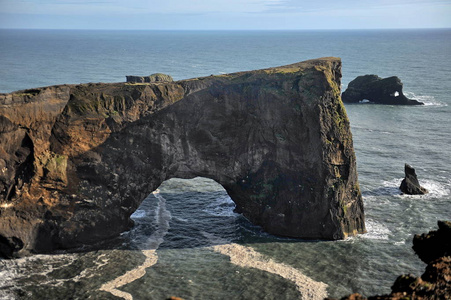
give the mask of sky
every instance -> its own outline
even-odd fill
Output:
[[[156,0],[38,0],[0,0],[0,28],[65,29],[103,29],[178,30],[291,30],[314,29],[373,29],[396,28],[451,28],[451,0]]]

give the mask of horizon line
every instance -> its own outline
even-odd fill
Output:
[[[423,30],[446,29],[451,29],[451,27],[404,27],[382,28],[309,28],[299,29],[295,28],[291,29],[223,29],[168,29],[154,29],[150,28],[142,29],[132,29],[104,28],[22,28],[4,27],[0,27],[0,30],[66,30],[89,31],[339,31],[344,30],[348,31],[383,30]]]

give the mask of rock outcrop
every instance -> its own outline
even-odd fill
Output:
[[[403,275],[398,277],[392,287],[392,292],[388,295],[365,297],[359,294],[354,294],[342,298],[342,300],[363,300],[367,299],[372,300],[392,300],[415,299],[421,300],[430,299],[451,299],[451,222],[447,221],[438,221],[439,231],[432,231],[427,234],[415,235],[413,242],[413,248],[419,257],[428,264],[425,271],[421,277],[417,277],[413,275]]]
[[[365,232],[363,206],[357,178],[356,164],[348,118],[340,98],[341,60],[337,58],[323,58],[275,68],[171,82],[142,84],[110,83],[53,86],[0,95],[0,252],[4,257],[76,247],[112,237],[133,225],[129,218],[144,198],[166,180],[173,177],[190,178],[201,176],[213,179],[224,187],[242,214],[268,232],[279,235],[315,239],[338,239]]]
[[[405,194],[414,195],[420,195],[427,194],[428,190],[423,187],[421,187],[417,178],[417,176],[414,168],[407,164],[405,164],[405,177],[402,181],[400,186],[400,190]]]
[[[429,263],[442,257],[447,256],[451,256],[451,221],[438,221],[438,225],[439,229],[435,231],[431,231],[427,233],[419,235],[415,235],[413,241],[413,248],[415,252],[424,263]]]
[[[342,97],[343,102],[348,103],[357,103],[367,101],[371,103],[395,105],[422,105],[425,104],[416,100],[408,99],[403,93],[403,85],[400,79],[396,76],[385,78],[381,78],[376,75],[362,75],[364,76],[359,76],[350,82],[347,89],[343,92]]]
[[[129,83],[146,83],[165,82],[173,82],[173,78],[169,75],[160,73],[156,73],[148,76],[126,76],[126,82]]]

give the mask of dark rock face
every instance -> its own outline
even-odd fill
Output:
[[[421,277],[417,277],[412,275],[403,275],[398,277],[392,287],[392,292],[388,295],[367,297],[370,299],[390,300],[413,299],[451,299],[451,222],[447,221],[438,221],[439,230],[420,235],[415,235],[413,242],[413,248],[419,257],[428,264],[425,271]],[[344,300],[361,300],[368,299],[358,294],[354,294],[341,299]]]
[[[149,76],[126,76],[126,82],[129,83],[145,83],[164,82],[173,82],[173,78],[169,75],[164,74],[160,73],[156,73]]]
[[[396,76],[385,78],[381,78],[376,75],[365,75],[363,76],[359,76],[349,83],[348,87],[344,93],[343,91],[342,98],[343,102],[348,103],[358,103],[361,101],[367,100],[373,103],[395,105],[423,105],[424,103],[414,100],[409,99],[402,93],[403,85],[400,79]]]
[[[413,249],[423,262],[428,263],[437,259],[441,257],[447,256],[451,256],[451,222],[447,221],[438,221],[438,225],[439,229],[436,231],[431,231],[427,234],[415,235],[413,241]]]
[[[189,178],[200,176],[214,179],[224,187],[241,212],[253,223],[274,234],[315,239],[338,239],[365,232],[363,206],[357,179],[355,159],[348,119],[340,97],[341,61],[336,58],[325,58],[275,68],[179,81],[136,85],[127,83],[66,85],[0,95],[0,162],[3,167],[0,179],[0,244],[4,245],[3,257],[75,247],[115,236],[132,226],[129,216],[137,209],[143,199],[164,181],[172,177]]]
[[[400,190],[405,194],[414,195],[420,195],[427,194],[428,190],[420,186],[418,179],[414,168],[407,164],[405,164],[405,177],[402,181],[400,186]]]

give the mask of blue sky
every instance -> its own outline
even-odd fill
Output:
[[[0,28],[99,29],[204,29],[208,30],[223,29],[333,29],[401,28],[451,28],[451,0],[296,0],[159,0],[155,1],[131,0],[0,0]]]

